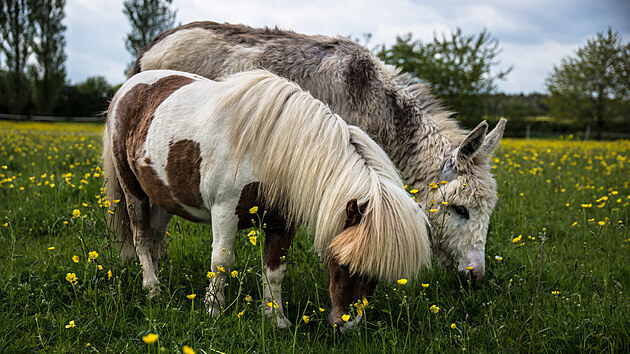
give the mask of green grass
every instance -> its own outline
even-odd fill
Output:
[[[314,254],[308,234],[299,234],[290,251],[283,292],[287,316],[297,326],[281,332],[262,319],[260,241],[254,247],[243,230],[236,243],[238,278],[230,278],[226,290],[227,307],[222,315],[213,319],[205,313],[203,301],[210,264],[211,229],[175,217],[169,228],[169,259],[160,265],[161,294],[149,300],[142,289],[140,264],[120,261],[112,233],[107,230],[101,190],[100,155],[100,125],[0,123],[0,298],[0,352],[158,352],[160,348],[177,354],[185,344],[198,352],[439,352],[478,351],[565,352],[585,351],[626,352],[630,350],[630,237],[627,227],[630,214],[629,159],[630,141],[600,143],[565,140],[526,141],[505,139],[493,162],[500,198],[490,222],[486,252],[486,276],[480,284],[461,284],[456,271],[436,265],[405,285],[380,283],[369,304],[364,325],[357,330],[341,334],[329,328],[326,320],[329,307],[326,271]],[[151,332],[160,335],[156,344],[145,344],[141,338]],[[76,273],[76,286],[66,279],[67,273]],[[87,263],[90,251],[96,251],[99,257]],[[437,314],[430,311],[432,304],[439,307]],[[309,315],[309,324],[301,319]],[[66,328],[72,320],[76,326]]]

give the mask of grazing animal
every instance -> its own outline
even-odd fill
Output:
[[[224,304],[223,286],[229,270],[234,264],[234,244],[238,227],[251,227],[249,211],[255,205],[271,211],[264,248],[265,275],[263,281],[265,303],[276,303],[265,312],[280,328],[291,325],[282,311],[281,284],[286,268],[284,257],[298,226],[305,225],[314,231],[314,248],[328,268],[330,276],[330,296],[332,305],[329,322],[346,329],[360,323],[360,316],[347,323],[341,319],[353,301],[372,295],[378,280],[392,281],[400,277],[414,277],[421,267],[430,264],[430,243],[428,239],[426,215],[405,190],[399,174],[383,150],[360,129],[347,124],[324,104],[285,79],[261,70],[236,74],[217,82],[192,74],[166,70],[142,72],[126,81],[115,95],[109,106],[104,141],[104,172],[106,179],[106,193],[109,199],[122,199],[113,211],[119,221],[117,232],[132,235],[143,270],[143,286],[155,294],[158,284],[157,273],[161,242],[172,214],[196,222],[211,223],[213,235],[211,267],[216,276],[211,282],[206,297],[210,314],[217,315]]]
[[[366,131],[385,151],[400,171],[404,180],[413,188],[418,190],[418,200],[425,210],[437,210],[429,215],[433,232],[433,249],[443,266],[456,263],[461,278],[481,279],[485,273],[485,244],[490,215],[497,201],[496,184],[490,172],[490,156],[502,137],[506,121],[502,118],[495,128],[487,134],[488,124],[484,121],[469,133],[461,129],[422,83],[410,84],[410,79],[395,68],[385,64],[363,47],[348,39],[339,37],[310,36],[272,28],[257,29],[242,25],[220,24],[212,22],[193,22],[164,32],[156,36],[150,44],[143,48],[128,73],[128,77],[145,70],[158,69],[172,69],[194,73],[212,79],[242,71],[263,68],[297,83],[316,98],[324,102],[348,122]],[[130,238],[122,237],[123,245],[130,244]],[[133,257],[133,253],[126,252],[123,257]]]

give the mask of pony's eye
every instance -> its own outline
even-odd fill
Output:
[[[467,208],[463,206],[452,206],[452,207],[457,214],[461,217],[467,220],[469,219],[469,214]]]

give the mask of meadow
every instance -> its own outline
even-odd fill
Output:
[[[118,256],[118,246],[105,221],[108,205],[115,202],[103,198],[100,155],[102,125],[94,124],[0,122],[0,352],[193,352],[201,353],[264,352],[505,352],[630,352],[630,205],[630,141],[582,142],[570,136],[554,140],[503,140],[492,161],[500,198],[491,219],[486,250],[486,277],[477,284],[462,283],[454,269],[441,269],[436,262],[405,284],[380,284],[366,307],[353,310],[363,312],[366,320],[361,328],[341,334],[327,325],[329,304],[327,272],[313,251],[309,234],[301,231],[288,254],[288,271],[283,284],[284,311],[295,326],[288,330],[278,330],[263,319],[260,281],[263,229],[254,243],[245,229],[238,234],[236,266],[226,285],[226,306],[220,316],[213,318],[205,313],[203,299],[209,276],[211,228],[174,217],[167,234],[169,258],[160,264],[161,293],[150,299],[141,286],[141,269],[137,261],[124,263]]]

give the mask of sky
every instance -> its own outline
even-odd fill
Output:
[[[570,56],[598,32],[604,32],[610,27],[621,34],[625,42],[630,41],[630,0],[452,0],[432,1],[396,0],[276,0],[272,1],[254,0],[173,0],[171,8],[176,10],[176,24],[207,20],[218,22],[240,23],[255,27],[276,26],[302,33],[363,38],[364,33],[372,33],[368,48],[393,44],[397,36],[412,33],[413,38],[428,42],[435,36],[448,35],[459,27],[467,35],[475,35],[486,29],[498,40],[502,51],[497,58],[498,64],[491,69],[495,72],[513,67],[506,79],[497,81],[498,91],[509,93],[545,92],[544,81],[554,66],[559,64],[562,58]],[[125,49],[124,38],[131,28],[122,11],[122,0],[68,0],[66,6],[66,46],[68,79],[73,83],[80,82],[91,76],[103,75],[111,85],[120,83],[125,80],[124,71],[133,58]]]

